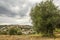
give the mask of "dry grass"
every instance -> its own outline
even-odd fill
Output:
[[[54,38],[43,38],[39,36],[35,36],[23,35],[18,36],[20,35],[0,35],[0,40],[54,40]],[[56,38],[55,40],[60,40],[60,38]]]

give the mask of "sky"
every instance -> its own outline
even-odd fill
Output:
[[[31,9],[36,3],[39,3],[43,0],[0,0],[0,25],[8,25],[12,24],[16,25],[14,24],[23,25],[31,25],[31,19],[29,14]],[[54,2],[56,6],[60,6],[60,0],[54,0]]]

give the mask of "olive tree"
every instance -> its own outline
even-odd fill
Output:
[[[56,7],[52,0],[48,0],[44,2],[44,1],[43,1],[35,6],[36,6],[32,8],[30,14],[32,20],[33,28],[37,33],[40,33],[41,32],[42,34],[46,36],[53,36],[54,35],[54,31],[58,23],[57,21],[58,21],[58,19],[60,19],[60,14],[59,14],[60,12],[59,12],[60,11],[57,6]],[[60,20],[59,20],[60,21]]]

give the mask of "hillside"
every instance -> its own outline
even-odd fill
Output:
[[[20,31],[24,34],[28,34],[32,32],[32,26],[28,25],[0,25],[0,32],[4,32],[9,30],[11,28],[17,28],[15,29],[20,28],[21,30]]]

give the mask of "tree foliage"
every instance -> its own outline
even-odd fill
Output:
[[[48,0],[44,2],[43,1],[35,6],[36,7],[32,8],[30,15],[32,20],[33,28],[37,33],[41,33],[40,32],[45,35],[48,36],[53,36],[53,33],[55,29],[57,26],[58,25],[59,27],[60,21],[60,16],[59,12],[60,14],[59,10],[60,11],[57,6],[55,6],[52,0],[48,1],[50,0]]]

